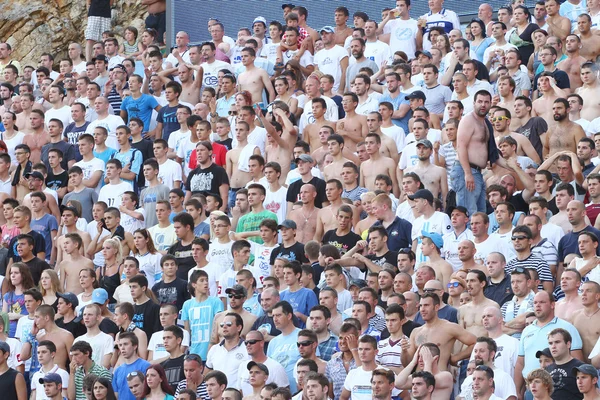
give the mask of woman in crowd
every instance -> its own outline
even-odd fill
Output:
[[[49,269],[42,272],[39,284],[40,290],[42,294],[44,299],[43,303],[52,306],[56,313],[58,302],[58,297],[55,295],[60,292],[60,281],[57,272],[54,270]]]
[[[18,320],[22,317],[29,314],[25,306],[24,292],[34,287],[34,282],[28,266],[25,263],[19,262],[18,263],[12,264],[9,270],[9,278],[7,281],[7,286],[8,290],[3,297],[3,302],[2,311],[8,313],[10,323],[9,336],[14,338]]]
[[[89,268],[84,268],[79,273],[79,281],[82,291],[77,297],[78,299],[78,305],[76,308],[76,314],[79,314],[79,311],[88,304],[92,304],[92,296],[93,290],[99,287],[97,278],[96,274],[93,269]]]
[[[174,400],[174,392],[167,379],[163,366],[160,364],[153,364],[146,370],[146,377],[144,385],[144,400]]]

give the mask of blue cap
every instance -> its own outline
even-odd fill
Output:
[[[51,383],[62,384],[62,379],[60,375],[56,373],[48,373],[43,377],[39,378],[39,383],[42,384],[47,383]]]
[[[107,291],[102,288],[98,288],[93,290],[92,297],[92,303],[95,303],[100,305],[104,305],[106,301],[107,301],[109,297]]]
[[[443,247],[443,238],[439,233],[433,232],[428,232],[423,230],[421,233],[423,237],[426,237],[430,239],[439,250]]]

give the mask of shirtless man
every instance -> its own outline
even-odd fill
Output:
[[[499,308],[496,302],[485,297],[484,293],[484,289],[487,283],[487,278],[485,272],[478,270],[468,272],[466,280],[467,284],[467,292],[471,295],[472,301],[458,308],[458,316],[459,324],[468,331],[476,336],[487,336],[487,332],[483,326],[482,317],[484,309],[488,307],[494,307]]]
[[[514,95],[515,85],[515,81],[511,77],[503,76],[498,78],[497,85],[499,96],[499,101],[496,105],[499,107],[507,109],[511,114],[514,114],[515,108],[515,102],[516,96]],[[510,129],[515,131],[520,125],[520,121],[516,119],[512,121]]]
[[[445,288],[450,281],[452,273],[454,272],[451,264],[444,260],[441,256],[441,250],[443,246],[443,237],[438,233],[434,232],[423,234],[421,245],[422,254],[430,259],[426,264],[435,270],[437,280],[441,282],[442,286]]]
[[[583,85],[576,90],[575,93],[580,95],[583,100],[583,107],[580,114],[581,118],[586,120],[591,121],[600,116],[600,86],[598,78],[598,68],[595,63],[588,62],[582,65],[580,72]]]
[[[35,164],[41,161],[41,149],[45,144],[49,143],[50,138],[48,133],[45,129],[44,120],[44,114],[41,110],[31,110],[30,119],[30,125],[33,132],[32,134],[25,135],[22,143],[28,145],[31,151],[29,161]]]
[[[544,142],[543,155],[545,160],[550,155],[562,151],[569,151],[576,154],[577,144],[580,139],[586,136],[585,133],[580,125],[569,120],[569,104],[566,98],[560,98],[553,101],[552,108],[553,119],[556,123],[550,125]],[[544,99],[539,99],[534,102],[534,109],[536,101]],[[540,77],[540,82],[543,80]]]
[[[319,133],[320,129],[324,126],[334,127],[336,122],[332,122],[325,119],[325,115],[327,110],[327,105],[326,101],[322,98],[313,98],[312,101],[312,109],[313,115],[315,122],[307,125],[304,129],[302,136],[303,140],[309,144],[311,148],[315,148],[320,141],[319,138]]]
[[[314,240],[320,243],[324,235],[327,231],[337,229],[338,225],[337,216],[339,208],[345,203],[342,201],[343,185],[338,179],[331,179],[326,182],[326,193],[327,199],[330,205],[323,208],[318,211],[317,215],[316,230]],[[355,226],[359,219],[359,214],[352,204],[351,207],[353,212],[352,219],[352,226]]]
[[[254,49],[250,47],[246,47],[241,51],[242,65],[247,69],[238,76],[238,85],[240,91],[244,90],[249,92],[251,94],[253,103],[257,103],[265,108],[270,101],[275,99],[275,91],[268,74],[265,70],[257,67],[253,64],[256,58],[256,53]],[[268,94],[268,99],[266,105],[263,101],[263,93],[265,89]]]
[[[582,46],[580,53],[586,60],[595,62],[600,54],[600,36],[597,35],[596,30],[592,31],[591,29],[592,25],[592,21],[590,15],[586,14],[582,14],[577,19],[577,27]]]
[[[318,131],[319,141],[321,146],[315,150],[312,151],[311,155],[317,163],[317,167],[322,171],[324,170],[324,163],[326,156],[331,154],[329,147],[328,140],[329,136],[334,134],[333,128],[327,125],[322,126]],[[335,163],[335,157],[333,157],[334,161]],[[340,154],[341,157],[341,151]]]
[[[439,198],[441,193],[442,202],[445,204],[446,198],[448,191],[448,181],[446,168],[435,165],[431,163],[431,157],[433,150],[432,143],[426,139],[418,142],[416,147],[417,151],[418,161],[416,165],[406,169],[406,172],[414,172],[419,176],[425,188],[431,192],[435,198]]]
[[[582,299],[580,295],[579,297],[578,291],[581,284],[581,276],[577,270],[573,269],[565,269],[560,278],[560,286],[565,295],[565,297],[556,302],[555,309],[555,315],[560,318],[572,323],[575,312],[583,308]]]
[[[357,143],[363,141],[368,132],[367,121],[366,116],[357,114],[355,110],[358,105],[358,96],[354,93],[345,93],[343,97],[342,104],[344,110],[346,114],[345,117],[337,122],[336,133],[344,137],[345,139],[346,146],[350,152],[355,152]]]
[[[333,159],[333,162],[323,168],[323,175],[326,180],[340,176],[343,166],[346,162],[351,161],[343,156],[343,151],[345,144],[345,140],[341,135],[335,134],[331,134],[327,139],[327,144],[329,153]],[[325,126],[321,128],[321,130],[326,130],[330,128]]]
[[[290,121],[288,116],[289,112],[281,108],[275,103],[272,111],[277,123],[275,125],[265,118],[259,117],[267,131],[267,147],[265,152],[266,158],[266,162],[277,162],[281,167],[280,184],[284,184],[287,174],[290,169],[290,165],[289,161],[292,157],[293,147],[297,140],[297,130]]]
[[[437,294],[433,293],[426,293],[421,297],[419,310],[425,323],[424,325],[413,330],[410,336],[409,343],[403,340],[401,360],[403,365],[407,365],[420,347],[426,343],[434,343],[440,347],[439,369],[443,371],[447,371],[450,364],[455,365],[459,361],[469,357],[476,341],[476,336],[463,328],[461,325],[438,318],[438,312],[440,305],[440,300]],[[466,346],[462,351],[451,355],[456,339]]]
[[[79,294],[83,291],[79,282],[79,272],[83,269],[90,268],[94,268],[93,262],[89,259],[85,257],[80,253],[84,245],[80,235],[77,233],[68,233],[58,239],[62,239],[61,246],[66,256],[60,263],[57,263],[60,280],[60,290],[62,293],[69,292]]]
[[[547,17],[545,21],[547,25],[547,31],[550,36],[554,36],[558,37],[563,42],[567,36],[571,31],[571,21],[567,18],[560,15],[560,3],[556,0],[546,0],[545,4],[547,15]]]
[[[179,99],[180,102],[186,102],[194,105],[198,103],[200,99],[200,92],[203,80],[203,70],[201,66],[187,63],[185,64],[180,63],[177,70],[179,78],[181,82],[182,90]],[[196,72],[196,77],[194,77]]]
[[[579,88],[582,84],[582,80],[580,71],[581,67],[586,61],[586,59],[580,55],[580,50],[582,46],[579,36],[570,33],[566,38],[565,45],[567,58],[557,64],[557,68],[567,73],[568,74],[571,88]]]
[[[20,131],[27,134],[33,133],[33,129],[31,125],[30,119],[31,111],[34,109],[35,99],[32,94],[29,93],[25,94],[20,94],[20,104],[22,111],[17,114],[16,124]]]
[[[301,207],[289,212],[288,218],[294,221],[297,225],[296,236],[296,240],[301,243],[305,243],[314,238],[316,231],[318,210],[315,206],[315,199],[317,195],[316,188],[311,184],[304,184],[300,190],[300,198],[302,203]]]
[[[226,157],[226,170],[227,174],[230,178],[230,188],[243,188],[251,179],[248,166],[248,160],[250,156],[254,154],[259,155],[261,154],[258,146],[252,144],[248,144],[248,139],[249,125],[243,121],[238,121],[236,127],[236,138],[239,146],[227,152]]]
[[[381,126],[383,121],[382,116],[379,112],[372,112],[367,115],[367,125],[369,133],[375,133],[379,135],[381,139],[381,144],[380,151],[383,156],[391,158],[394,160],[395,165],[397,165],[399,161],[399,154],[397,146],[395,141],[391,137],[384,134],[381,130]]]
[[[583,355],[589,355],[594,347],[600,334],[600,316],[598,304],[600,300],[600,285],[593,281],[587,281],[582,284],[582,289],[581,302],[583,307],[573,313],[572,322],[579,332],[581,336],[583,344]]]
[[[91,242],[91,237],[89,233],[77,229],[76,225],[78,218],[75,208],[67,207],[62,210],[61,222],[59,226],[59,230],[56,242],[57,254],[56,265],[59,265],[62,260],[67,260],[71,257],[65,254],[63,246],[67,234],[71,233],[74,234],[78,234],[83,243],[78,248],[78,252],[83,256],[85,256],[88,246]]]
[[[568,96],[568,92],[559,88],[558,87],[554,78],[550,72],[542,72],[538,78],[538,92],[542,94],[540,97],[533,101],[532,108],[532,116],[539,116],[543,118],[547,121],[551,121],[553,113],[552,109],[555,101],[560,98],[564,99]]]
[[[34,323],[30,333],[36,337],[37,341],[48,340],[53,342],[56,346],[56,351],[55,362],[60,368],[65,369],[69,362],[69,352],[74,340],[72,333],[57,326],[54,321],[55,313],[51,305],[42,304],[36,309],[34,315]],[[23,345],[21,352],[21,359],[24,361],[32,357],[38,357],[32,354],[32,344],[27,340]]]
[[[366,151],[370,158],[361,164],[362,173],[360,179],[360,186],[364,187],[373,192],[376,188],[375,179],[380,173],[390,177],[392,181],[393,193],[397,198],[400,194],[396,175],[396,164],[393,159],[383,156],[380,151],[381,143],[381,137],[375,133],[370,133],[366,135],[365,142]]]
[[[424,343],[415,353],[411,362],[403,368],[403,370],[397,375],[395,383],[396,388],[407,390],[412,389],[411,384],[413,377],[412,373],[415,368],[419,371],[424,371],[429,372],[434,376],[435,380],[434,389],[430,397],[418,397],[419,399],[438,400],[446,400],[451,398],[451,393],[453,389],[453,377],[451,373],[445,370],[440,370],[440,347],[434,343]]]
[[[538,154],[528,138],[521,134],[510,130],[512,116],[509,110],[502,108],[497,108],[493,115],[492,121],[494,128],[494,134],[496,138],[496,142],[498,143],[501,137],[510,136],[517,142],[517,147],[516,154],[520,156],[526,156],[530,158],[536,163],[540,164],[541,160]]]

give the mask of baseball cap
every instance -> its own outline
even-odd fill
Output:
[[[448,215],[451,215],[454,210],[456,210],[463,213],[467,218],[469,217],[469,213],[466,207],[462,206],[450,206],[447,211]]]
[[[115,66],[111,68],[111,71],[115,69],[119,69],[123,71],[124,72],[126,72],[126,69],[124,65],[122,64],[119,64],[115,65]]]
[[[295,159],[296,164],[300,162],[301,161],[305,162],[314,163],[314,159],[308,154],[303,154],[301,155]]]
[[[247,363],[247,368],[249,371],[252,367],[256,366],[268,375],[269,375],[269,371],[266,365],[262,363],[258,363],[254,361],[251,361]]]
[[[443,238],[439,233],[435,232],[428,232],[423,230],[421,233],[422,236],[431,239],[432,241],[439,250],[443,247]]]
[[[61,298],[71,305],[74,310],[78,305],[79,304],[77,296],[74,293],[70,292],[66,292],[64,293],[58,293],[55,295],[59,298]]]
[[[71,211],[76,216],[79,218],[80,217],[79,213],[75,207],[71,206],[61,206],[61,213],[67,210]]]
[[[432,54],[428,51],[426,50],[422,50],[424,51],[416,51],[415,53],[415,57],[419,57],[421,54],[426,56],[427,57],[431,59],[432,58]]]
[[[294,8],[295,6],[294,4],[290,3],[283,3],[281,7],[283,11],[286,8]]]
[[[32,171],[34,172],[29,172],[25,174],[25,178],[31,178],[43,180],[45,179],[42,173],[38,171]]]
[[[108,58],[104,55],[99,55],[93,58],[92,57],[92,62],[96,62],[97,60],[104,61],[106,63],[108,63]]]
[[[575,377],[577,372],[577,371],[590,375],[593,377],[598,377],[598,373],[597,369],[593,366],[589,364],[583,364],[576,367],[572,368],[572,373]]]
[[[536,358],[540,358],[542,354],[543,355],[552,359],[554,359],[551,353],[549,348],[546,348],[542,350],[536,352]]]
[[[321,28],[319,32],[320,33],[322,32],[335,33],[335,29],[331,26],[325,26]]]
[[[432,194],[429,190],[425,189],[420,189],[412,195],[408,195],[409,200],[423,199],[427,200],[430,203],[432,203],[434,199]]]
[[[61,383],[62,385],[62,379],[60,375],[56,373],[48,373],[43,377],[39,378],[39,382],[40,384],[49,383],[54,383],[58,384]]]
[[[278,229],[284,228],[291,229],[297,229],[297,225],[296,224],[293,220],[287,219],[282,222],[282,223],[278,225]]]
[[[365,280],[361,279],[352,279],[348,287],[349,288],[353,286],[357,286],[360,289],[367,287],[367,283]]]
[[[425,95],[422,91],[418,90],[407,95],[405,98],[407,100],[417,99],[426,100],[426,96]]]
[[[421,139],[416,143],[416,147],[420,146],[418,145],[423,145],[431,149],[433,148],[432,142],[427,139]]]
[[[246,297],[247,297],[247,292],[246,288],[241,285],[237,284],[236,284],[231,287],[232,288],[227,288],[225,291],[226,294],[242,295]]]
[[[10,353],[10,347],[8,343],[4,341],[0,341],[0,350],[4,352],[5,353]]]
[[[266,19],[264,17],[260,16],[259,16],[254,19],[252,26],[258,22],[263,23],[263,24],[266,28],[267,24]]]
[[[107,291],[102,288],[98,288],[93,290],[92,295],[92,303],[95,303],[100,305],[104,305],[106,301],[107,301],[109,297]]]

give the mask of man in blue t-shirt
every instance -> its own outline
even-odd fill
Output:
[[[131,96],[128,96],[122,101],[120,115],[123,120],[129,123],[130,119],[134,117],[140,118],[144,124],[144,132],[149,131],[151,117],[153,110],[159,111],[161,107],[153,96],[141,93],[143,79],[140,75],[134,74],[129,79],[129,87],[131,92]]]
[[[287,301],[281,301],[273,306],[272,310],[273,320],[276,328],[282,333],[270,340],[267,352],[267,356],[275,360],[284,367],[290,383],[290,391],[294,394],[297,390],[296,380],[293,373],[294,367],[299,359],[301,358],[298,349],[297,344],[298,334],[301,330],[295,327],[292,321],[294,314],[292,307]]]
[[[287,263],[283,266],[284,281],[288,288],[280,293],[281,301],[287,301],[292,307],[295,315],[299,317],[305,324],[312,307],[319,305],[315,294],[313,290],[301,286],[300,281],[302,270],[300,263],[296,261]]]
[[[145,374],[150,364],[149,362],[139,357],[138,352],[138,348],[139,342],[137,336],[132,332],[121,332],[118,336],[118,345],[120,354],[123,358],[124,362],[114,370],[114,373],[112,383],[114,391],[118,396],[118,400],[137,400],[128,388],[127,377],[131,372],[139,371]]]
[[[165,97],[168,102],[169,103],[158,112],[157,121],[157,126],[155,132],[155,138],[161,138],[168,141],[171,133],[179,130],[181,126],[177,119],[177,110],[180,106],[179,99],[182,89],[181,85],[174,81],[172,81],[166,84],[165,93]]]

